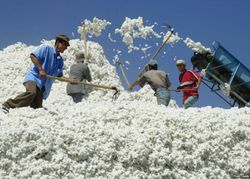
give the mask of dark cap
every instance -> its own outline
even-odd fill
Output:
[[[85,57],[84,53],[80,52],[81,53],[77,53],[75,56],[75,60],[78,62],[84,62]]]
[[[66,45],[69,46],[70,46],[69,41],[70,41],[69,37],[66,37],[68,36],[61,34],[63,35],[60,35],[56,36],[56,40],[62,41],[66,42]]]
[[[157,66],[157,61],[155,59],[151,59],[148,63],[148,65],[153,66]]]

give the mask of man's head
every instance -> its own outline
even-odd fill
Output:
[[[178,69],[180,72],[184,72],[186,69],[186,64],[184,60],[180,59],[181,60],[177,60],[176,65]]]
[[[156,60],[155,59],[151,59],[147,65],[146,64],[145,70],[148,71],[153,70],[157,70],[158,69],[158,65]]]
[[[78,62],[82,62],[83,64],[85,57],[84,53],[80,52],[76,54],[75,57],[75,61]]]
[[[69,45],[70,47],[69,40],[70,40],[69,37],[68,37],[65,35],[58,35],[56,38],[55,46],[57,54],[58,53],[62,53],[66,50]]]

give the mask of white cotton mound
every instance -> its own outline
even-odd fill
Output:
[[[29,107],[11,110],[8,115],[0,114],[0,178],[125,178],[175,178],[179,179],[186,178],[217,178],[250,177],[250,108],[234,109],[229,110],[209,107],[184,110],[176,107],[175,101],[171,102],[172,109],[156,105],[156,101],[152,91],[147,86],[138,92],[130,93],[123,91],[114,67],[108,61],[105,57],[101,46],[93,42],[88,42],[88,50],[90,54],[90,68],[94,79],[93,83],[118,86],[121,90],[121,94],[117,101],[111,101],[112,91],[98,90],[90,90],[90,95],[81,103],[75,105],[65,93],[65,83],[55,82],[50,98],[43,104],[48,110],[42,109],[34,110]],[[13,97],[24,90],[21,84],[25,73],[30,64],[29,54],[35,47],[18,43],[0,51],[0,78],[2,83],[0,87],[0,102],[4,102],[8,97]],[[62,55],[66,58],[65,69],[66,75],[77,51],[82,49],[82,41],[72,39],[70,48]],[[44,43],[54,43],[49,40]]]

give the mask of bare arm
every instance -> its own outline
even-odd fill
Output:
[[[140,85],[140,81],[138,80],[136,80],[136,81],[130,84],[128,88],[129,91],[132,91],[135,86]]]
[[[39,75],[42,77],[46,77],[47,75],[45,71],[43,69],[41,64],[40,63],[38,58],[31,54],[30,57],[33,64],[35,65],[39,72]]]
[[[39,61],[40,60],[36,58],[38,57],[35,57],[32,53],[30,56],[32,63],[36,66],[39,71],[43,69]]]
[[[202,78],[199,78],[197,84],[196,88],[198,89],[200,87],[202,80]]]
[[[146,82],[145,78],[142,76],[141,77],[137,77],[137,80],[129,85],[129,86],[128,90],[131,91],[132,91],[134,87],[139,85],[141,88],[144,87],[144,86]]]

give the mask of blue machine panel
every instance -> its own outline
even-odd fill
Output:
[[[236,102],[241,107],[246,106],[250,101],[250,70],[245,66],[221,45],[218,42],[214,43],[214,49],[215,49],[212,60],[208,64],[206,70],[207,78],[214,84],[219,86],[227,84],[230,88],[230,90],[229,97],[235,101],[232,105],[233,106]]]

